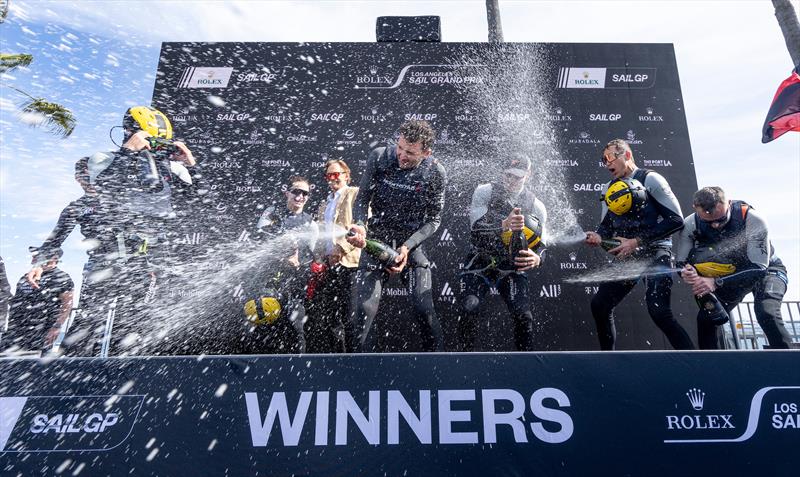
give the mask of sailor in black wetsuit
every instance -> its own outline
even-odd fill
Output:
[[[376,338],[370,329],[379,307],[383,283],[389,276],[402,272],[408,264],[411,269],[408,277],[416,313],[420,319],[424,338],[421,349],[425,351],[444,351],[441,327],[433,305],[431,274],[428,260],[420,244],[432,235],[440,226],[446,180],[444,168],[431,155],[435,133],[426,121],[409,121],[400,126],[400,137],[397,144],[375,149],[369,155],[354,208],[354,225],[350,230],[355,234],[347,240],[356,247],[364,248],[367,235],[396,249],[400,253],[392,267],[384,268],[368,254],[362,253],[354,287],[352,320],[346,328],[346,347],[349,352],[375,351]]]
[[[723,190],[718,187],[705,187],[695,193],[693,201],[695,212],[686,218],[676,246],[676,259],[679,264],[686,264],[681,274],[684,280],[691,285],[694,295],[713,293],[720,301],[724,309],[729,312],[749,293],[753,293],[756,318],[768,340],[770,347],[787,349],[792,347],[792,341],[781,317],[780,306],[788,284],[786,268],[776,255],[769,239],[766,222],[746,202],[738,200],[727,201]],[[716,325],[701,312],[698,316],[698,344],[701,349],[715,349],[724,347],[722,327]],[[712,263],[711,267],[700,265]]]
[[[603,152],[603,161],[614,179],[605,186],[603,192],[604,198],[601,223],[595,232],[587,232],[586,243],[592,246],[600,245],[603,239],[618,239],[621,245],[609,250],[617,263],[632,262],[649,262],[648,271],[653,275],[645,276],[647,309],[651,317],[675,349],[693,349],[694,345],[686,331],[674,318],[671,307],[671,295],[672,279],[668,271],[671,267],[671,235],[683,227],[683,221],[679,204],[669,185],[661,175],[652,171],[637,168],[629,143],[621,139],[614,139],[607,144]],[[602,283],[591,302],[591,310],[596,324],[601,350],[611,350],[615,349],[616,333],[613,315],[613,310],[634,287],[641,277],[631,279]]]
[[[84,191],[84,195],[72,202],[62,210],[56,225],[42,245],[36,248],[46,255],[59,248],[77,225],[87,244],[88,259],[84,267],[80,298],[79,311],[70,327],[69,335],[60,345],[65,354],[73,356],[91,356],[94,343],[93,337],[100,331],[93,328],[102,327],[102,322],[94,323],[89,319],[91,308],[99,302],[97,283],[90,278],[92,271],[98,268],[98,264],[102,261],[100,254],[96,253],[97,246],[103,241],[108,241],[112,238],[104,235],[105,228],[100,211],[99,199],[90,179],[89,162],[102,160],[99,156],[111,156],[106,153],[98,153],[91,157],[85,157],[77,161],[75,167],[75,179]],[[39,288],[39,280],[43,271],[42,266],[34,266],[26,276],[27,282],[34,288]]]
[[[247,283],[243,284],[245,303],[244,309],[249,321],[244,321],[243,332],[237,337],[234,352],[238,354],[283,354],[304,352],[303,322],[306,316],[304,305],[305,289],[309,276],[309,271],[317,238],[317,227],[312,216],[304,211],[310,192],[310,183],[304,176],[294,176],[289,179],[285,193],[286,206],[268,206],[260,215],[252,240],[257,243],[266,245],[272,253]],[[279,303],[280,309],[271,308],[275,303],[273,299]]]
[[[463,315],[459,320],[459,351],[472,351],[475,345],[477,312],[481,301],[492,286],[496,286],[508,309],[514,322],[514,338],[516,349],[520,351],[532,351],[533,325],[528,277],[524,272],[539,266],[544,246],[543,238],[547,214],[544,205],[527,186],[526,181],[530,172],[531,164],[528,156],[516,155],[505,161],[501,176],[494,182],[479,185],[474,192],[470,209],[471,239],[471,253],[466,262],[466,271],[461,274]],[[521,250],[513,263],[509,251],[509,242],[514,231],[524,231],[529,249]]]

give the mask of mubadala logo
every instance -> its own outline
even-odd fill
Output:
[[[654,114],[654,109],[651,107],[646,107],[646,115],[639,115],[637,119],[641,122],[664,122],[663,116]]]
[[[573,138],[569,140],[569,144],[582,144],[599,145],[600,141],[591,137],[590,133],[585,131],[581,131],[577,138]]]
[[[652,159],[645,159],[642,164],[646,167],[672,167],[671,161],[662,159],[650,160]]]
[[[128,438],[138,417],[145,395],[120,395],[96,396],[18,396],[0,397],[0,452],[29,452],[106,451],[118,446]]]
[[[546,298],[553,298],[558,297],[561,293],[561,284],[552,284],[550,285],[542,285],[542,287],[539,296]]]
[[[316,122],[339,122],[343,119],[344,115],[343,113],[335,113],[330,112],[326,113],[312,113],[309,121]]]
[[[569,262],[560,262],[560,270],[584,270],[588,269],[588,264],[577,260],[577,252],[569,252]]]
[[[303,391],[293,396],[281,391],[263,393],[261,397],[255,392],[244,392],[249,427],[253,447],[297,447],[303,438],[309,439],[304,445],[324,446],[334,445],[338,446],[355,445],[351,436],[374,446],[383,444],[396,445],[402,440],[406,444],[439,445],[489,444],[501,442],[561,444],[570,440],[574,431],[574,423],[568,411],[571,406],[569,397],[558,388],[544,387],[533,390],[497,389],[469,389],[369,390],[355,395],[349,391]],[[347,430],[352,424],[359,429],[357,433]],[[291,410],[289,403],[296,403]]]
[[[602,190],[604,184],[600,183],[577,183],[573,185],[573,191],[578,192],[598,192]]]
[[[227,88],[233,69],[232,67],[186,67],[177,87],[194,89],[201,88]]]
[[[589,114],[589,120],[593,122],[597,121],[610,122],[617,121],[621,119],[623,115],[616,113],[602,113],[598,114]]]
[[[638,145],[643,144],[643,140],[636,139],[636,135],[633,130],[628,130],[626,134],[626,138],[628,143],[634,145]]]
[[[449,284],[449,282],[445,282],[442,288],[439,299],[440,302],[444,302],[452,304],[455,304],[456,300],[454,292],[452,288]]]
[[[447,162],[447,166],[462,167],[482,167],[485,165],[483,159],[473,158],[458,158]]]

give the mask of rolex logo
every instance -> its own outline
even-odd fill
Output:
[[[371,66],[369,72],[370,70],[370,74],[374,74],[373,75],[377,73],[377,67],[375,66]]]
[[[701,410],[703,409],[705,393],[698,389],[692,387],[686,394],[694,410]]]
[[[577,257],[577,254],[575,252],[571,252],[570,251],[569,256],[570,261],[576,261]]]
[[[648,115],[652,115],[654,113],[654,109],[652,107],[648,107],[647,106],[646,111]]]

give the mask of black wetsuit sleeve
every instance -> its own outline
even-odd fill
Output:
[[[608,239],[613,238],[614,230],[612,224],[611,213],[606,211],[604,214],[602,219],[595,232],[604,239]]]
[[[73,230],[78,223],[79,207],[75,200],[63,209],[55,226],[40,248],[44,250],[49,250],[59,248]]]
[[[446,174],[443,168],[438,163],[430,166],[436,168],[431,175],[431,183],[426,192],[427,196],[424,222],[422,226],[409,237],[403,244],[410,250],[414,249],[422,242],[434,234],[441,224],[441,214],[444,207],[445,197]]]
[[[353,223],[363,226],[367,225],[369,207],[376,188],[375,177],[377,169],[377,163],[385,148],[380,148],[372,150],[368,157],[365,171],[364,171],[359,184],[359,191],[354,202],[353,209]]]

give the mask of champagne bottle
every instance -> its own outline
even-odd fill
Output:
[[[712,293],[708,293],[701,296],[695,296],[695,300],[700,308],[702,318],[709,321],[715,325],[723,325],[729,322],[729,315],[717,297]]]
[[[603,249],[607,251],[608,251],[621,245],[621,241],[614,239],[603,239],[600,244]]]
[[[380,262],[384,265],[392,264],[399,253],[391,247],[377,240],[371,239],[366,239],[366,244],[364,248],[367,254],[368,254]]]
[[[515,261],[520,251],[527,248],[527,240],[525,234],[521,229],[517,231],[512,231],[508,246],[509,254],[512,263]],[[518,214],[520,213],[520,209],[515,207],[514,211]]]

